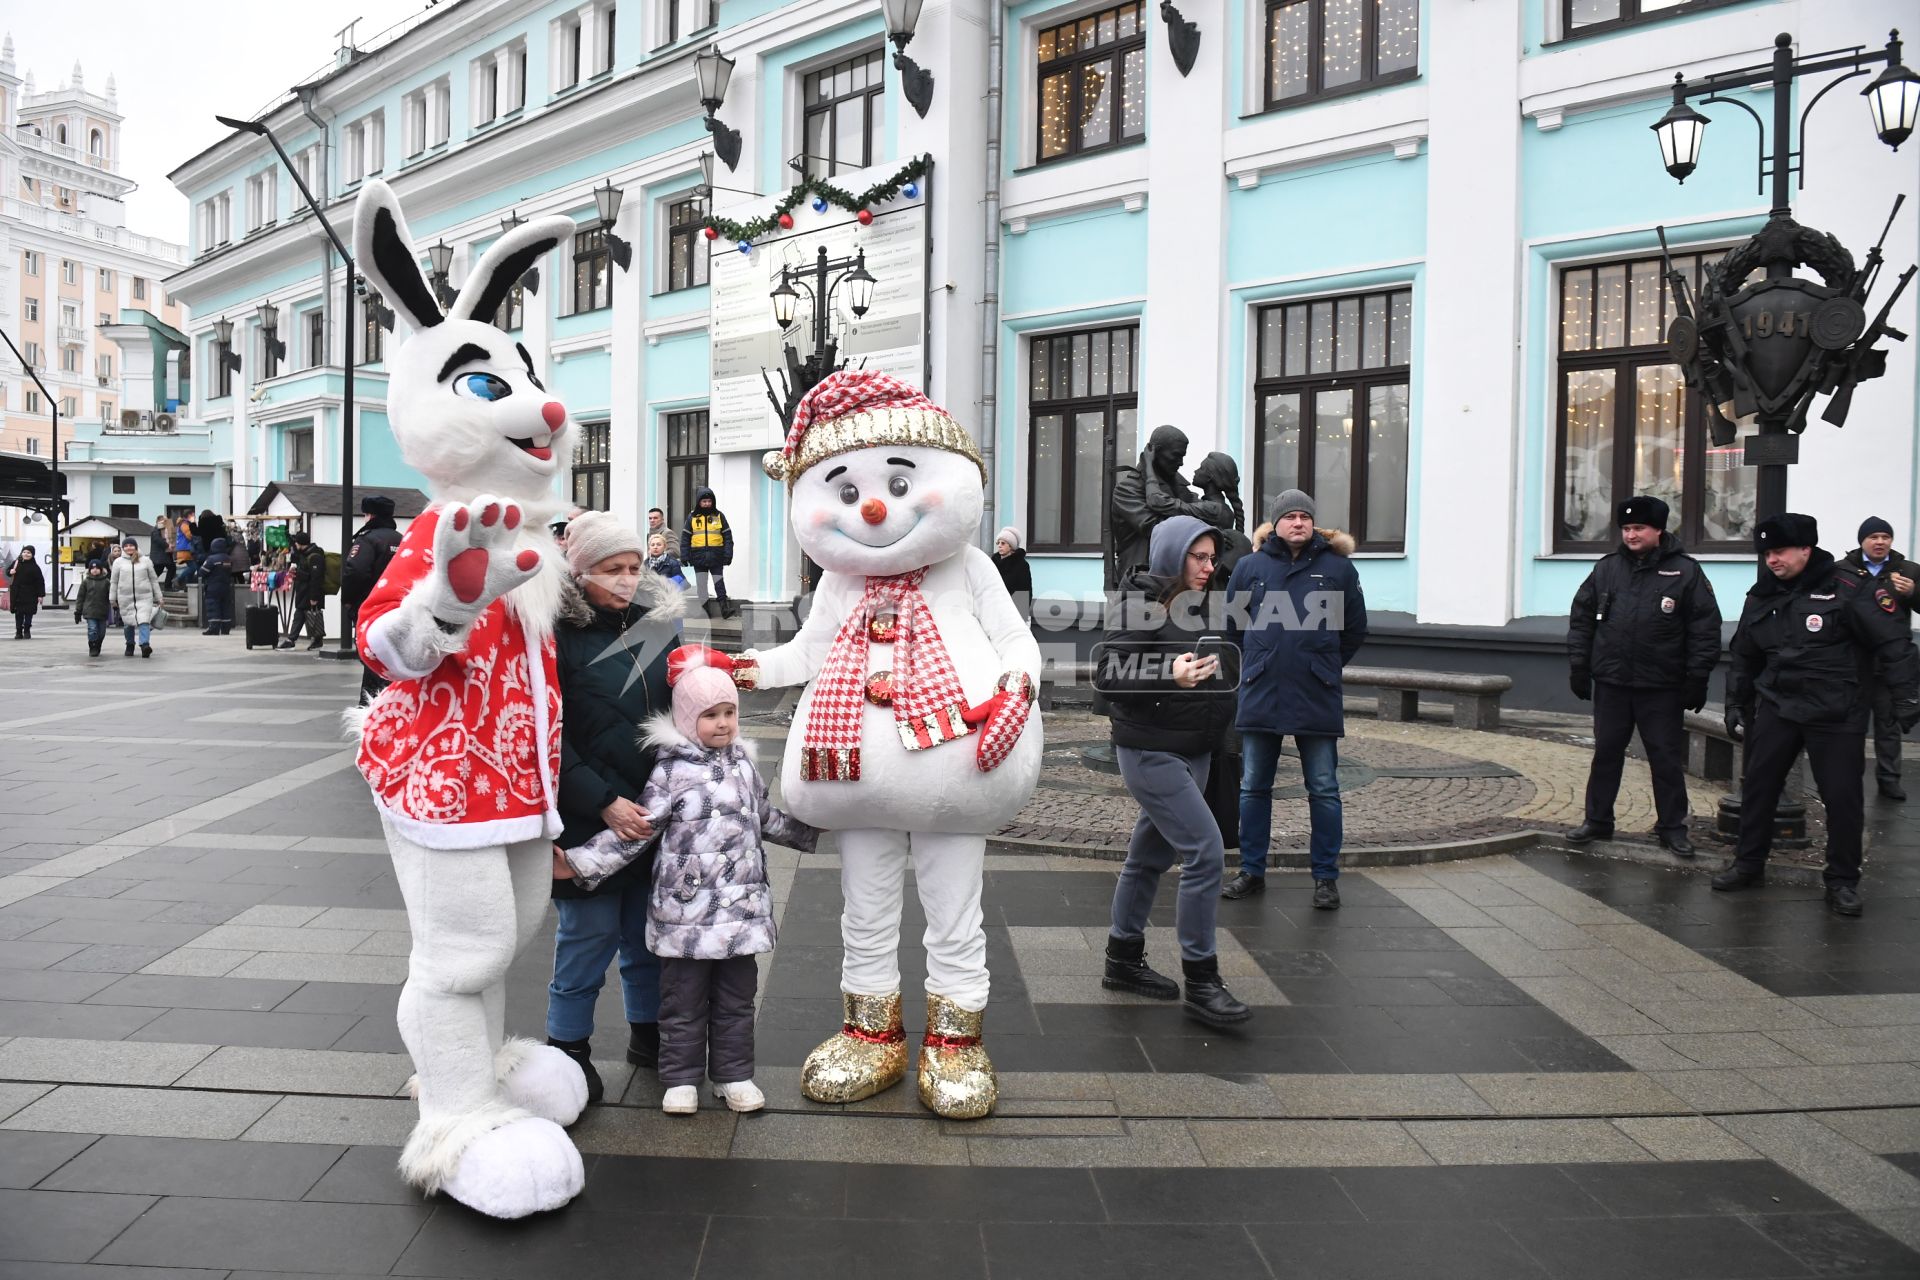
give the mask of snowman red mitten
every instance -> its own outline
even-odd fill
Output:
[[[962,717],[969,724],[984,725],[977,750],[976,761],[981,772],[990,772],[1006,760],[1017,743],[1030,717],[1037,693],[1033,680],[1025,671],[1005,672],[996,683],[996,692],[983,703],[963,711]]]

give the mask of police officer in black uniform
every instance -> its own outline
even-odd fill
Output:
[[[1699,564],[1665,528],[1671,511],[1657,496],[1635,496],[1619,504],[1616,513],[1623,545],[1599,560],[1574,597],[1569,626],[1570,685],[1576,697],[1594,701],[1595,748],[1587,785],[1585,820],[1567,836],[1576,845],[1613,837],[1615,804],[1630,739],[1637,728],[1651,768],[1659,843],[1679,857],[1693,857],[1685,776],[1684,710],[1700,710],[1707,701],[1709,679],[1720,653],[1721,614],[1709,580]]]
[[[1760,522],[1754,538],[1768,570],[1748,594],[1732,645],[1726,723],[1731,736],[1746,739],[1740,829],[1734,861],[1712,878],[1714,890],[1735,890],[1762,884],[1775,813],[1784,781],[1803,746],[1827,814],[1826,904],[1836,914],[1858,917],[1863,909],[1858,887],[1864,817],[1863,754],[1875,669],[1890,687],[1895,714],[1904,730],[1920,722],[1920,659],[1889,588],[1845,570],[1830,553],[1818,547],[1818,527],[1813,517],[1786,512]]]

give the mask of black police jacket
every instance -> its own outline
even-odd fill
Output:
[[[1826,551],[1815,547],[1806,569],[1795,579],[1783,583],[1768,574],[1749,591],[1732,645],[1727,705],[1751,718],[1757,698],[1770,703],[1782,718],[1801,724],[1839,727],[1852,732],[1865,732],[1877,662],[1898,706],[1920,699],[1920,659],[1888,586],[1876,585],[1845,569]]]
[[[1637,688],[1680,688],[1704,686],[1720,656],[1721,612],[1706,572],[1671,533],[1663,533],[1657,547],[1642,557],[1631,554],[1623,547],[1601,558],[1576,593],[1569,621],[1568,648],[1572,671],[1604,683]]]
[[[1887,562],[1878,576],[1867,571],[1862,549],[1856,547],[1841,560],[1842,566],[1853,571],[1865,580],[1870,590],[1876,585],[1891,587],[1888,576],[1894,572],[1920,583],[1920,565],[1895,550],[1890,551]],[[1896,604],[1895,615],[1911,627],[1915,596],[1903,596],[1889,590]]]
[[[1215,600],[1190,594],[1176,598],[1168,609],[1150,608],[1146,602],[1163,599],[1167,581],[1138,569],[1122,581],[1118,610],[1095,654],[1094,683],[1109,716],[1113,745],[1188,755],[1210,754],[1224,743],[1234,720],[1239,669],[1238,651],[1227,644],[1202,646],[1198,641],[1208,632],[1207,615]],[[1204,649],[1205,655],[1221,657],[1220,673],[1192,688],[1181,688],[1172,678],[1171,665],[1175,656]],[[1212,629],[1224,638],[1224,626]]]

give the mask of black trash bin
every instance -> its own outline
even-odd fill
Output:
[[[279,611],[271,605],[253,605],[245,608],[245,644],[248,651],[257,646],[273,649],[279,637]]]

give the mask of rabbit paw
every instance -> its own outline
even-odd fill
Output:
[[[435,532],[433,616],[444,624],[460,628],[469,625],[494,602],[534,576],[540,567],[541,555],[533,549],[512,549],[523,515],[517,503],[482,494],[470,503],[449,505],[441,513]]]

